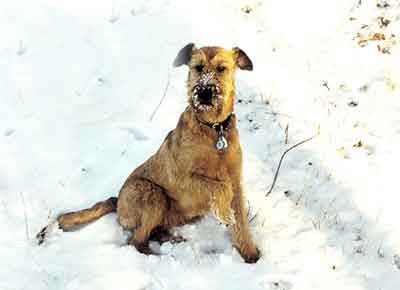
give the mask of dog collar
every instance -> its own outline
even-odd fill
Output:
[[[224,130],[222,125],[218,124],[216,124],[214,129],[216,130],[218,134],[218,138],[216,143],[215,145],[218,151],[222,151],[228,147],[228,143],[225,137],[224,136]]]
[[[231,114],[222,122],[218,123],[214,123],[200,122],[201,123],[215,130],[216,130],[217,134],[218,134],[218,138],[215,144],[217,151],[221,151],[225,150],[228,146],[228,142],[224,135],[225,135],[225,132],[229,125],[231,120],[232,114]]]

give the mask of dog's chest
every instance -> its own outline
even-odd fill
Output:
[[[231,172],[236,171],[236,168],[241,164],[241,155],[240,146],[238,140],[238,135],[236,129],[232,129],[224,135],[224,138],[227,146],[220,150],[217,145],[219,138],[218,134],[210,134],[206,136],[201,136],[204,138],[199,138],[189,146],[184,149],[190,151],[190,161],[187,163],[191,166],[190,171],[207,177],[214,180],[228,182],[230,179]]]
[[[193,156],[192,171],[193,173],[198,174],[204,176],[213,180],[226,182],[229,181],[229,169],[232,165],[231,164],[233,159],[228,157],[232,154],[231,150],[227,149],[222,152],[218,152],[217,150],[206,150],[209,148],[202,149],[200,148],[197,153]]]
[[[181,183],[183,184],[182,191],[179,195],[179,207],[189,216],[195,216],[203,214],[210,209],[212,197],[216,194],[216,195],[227,193],[226,188],[231,188],[232,182],[232,176],[230,167],[234,166],[232,156],[233,152],[229,150],[223,152],[211,151],[208,147],[197,146],[196,154],[192,152],[192,158],[186,165],[190,165],[188,169],[186,178],[184,178],[186,182]]]

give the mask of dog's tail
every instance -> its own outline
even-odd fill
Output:
[[[108,199],[97,203],[93,206],[87,209],[62,214],[57,217],[56,222],[49,225],[45,227],[36,235],[39,245],[44,242],[47,235],[51,229],[53,225],[58,224],[58,227],[65,231],[71,230],[77,226],[86,224],[90,222],[94,221],[107,214],[112,212],[116,212],[117,208],[117,203],[118,199],[116,197],[112,197]]]

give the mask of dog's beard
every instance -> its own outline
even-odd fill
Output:
[[[195,110],[199,112],[207,112],[216,111],[220,107],[223,102],[223,96],[219,87],[220,86],[215,86],[215,89],[213,89],[213,94],[211,98],[211,99],[206,102],[203,102],[200,98],[198,94],[198,92],[202,89],[204,89],[199,85],[194,87],[192,91],[192,95],[191,99],[192,105]]]
[[[197,95],[193,95],[192,98],[192,105],[195,110],[201,112],[210,112],[215,111],[220,107],[223,100],[223,96],[221,95],[219,95],[215,97],[208,103],[201,103]]]

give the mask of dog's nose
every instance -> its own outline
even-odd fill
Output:
[[[214,90],[214,86],[204,86],[206,87],[201,87],[198,91],[198,97],[200,102],[203,103],[211,103],[211,102],[213,95]]]

